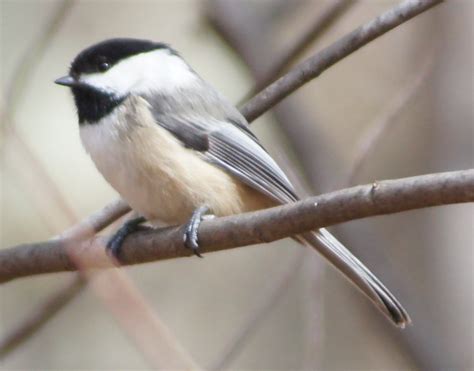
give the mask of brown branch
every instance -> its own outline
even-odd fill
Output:
[[[118,199],[105,206],[104,208],[92,214],[79,223],[66,230],[58,236],[58,240],[70,240],[85,239],[90,237],[105,228],[118,219],[128,213],[131,209],[122,199]]]
[[[366,24],[361,26],[298,65],[287,74],[266,88],[246,104],[242,112],[249,121],[252,121],[289,95],[304,84],[318,76],[327,69],[344,58],[383,34],[438,4],[443,0],[406,0]]]
[[[278,57],[276,62],[269,67],[261,76],[257,76],[257,81],[255,86],[248,95],[249,98],[268,85],[284,72],[286,68],[299,58],[306,49],[313,43],[342,15],[356,2],[352,0],[336,0],[329,3],[310,25],[301,34],[297,40],[286,50]]]
[[[371,185],[359,186],[325,194],[294,203],[260,211],[203,221],[200,227],[199,238],[203,253],[217,251],[260,243],[273,241],[319,228],[361,218],[441,205],[470,202],[474,202],[474,170],[464,170],[451,172],[432,174],[378,182]],[[78,256],[90,269],[110,266],[105,251],[105,243],[108,237],[96,237],[89,240],[75,243],[72,249],[65,248],[64,241],[51,241],[21,245],[0,250],[0,282],[4,282],[17,278],[38,274],[65,271],[73,271],[77,269],[69,255]],[[182,227],[171,227],[158,230],[139,232],[130,236],[123,245],[121,258],[122,264],[127,265],[188,256],[193,254],[183,246]]]

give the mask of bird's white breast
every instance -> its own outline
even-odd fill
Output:
[[[257,192],[249,188],[220,169],[204,161],[197,152],[186,148],[169,132],[155,123],[148,108],[148,103],[141,98],[134,97],[129,99],[113,111],[109,116],[94,124],[81,125],[80,133],[83,145],[104,177],[134,209],[150,220],[160,220],[170,224],[179,224],[185,222],[195,208],[204,204],[208,205],[215,215],[227,215],[268,206]]]

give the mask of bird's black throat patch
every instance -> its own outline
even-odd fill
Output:
[[[127,98],[125,97],[119,98],[112,94],[100,91],[91,87],[85,86],[72,87],[72,91],[77,109],[77,112],[80,125],[89,124],[94,124],[111,112]]]

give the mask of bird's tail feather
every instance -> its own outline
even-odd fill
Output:
[[[297,237],[298,241],[311,245],[320,253],[348,279],[366,295],[395,325],[402,328],[411,322],[409,315],[399,302],[379,280],[360,261],[331,234],[325,229],[321,229],[317,232],[309,232]]]

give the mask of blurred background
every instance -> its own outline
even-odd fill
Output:
[[[411,315],[414,325],[403,331],[394,328],[355,290],[312,251],[306,251],[289,240],[206,255],[204,259],[189,258],[125,268],[133,283],[200,367],[242,370],[280,369],[363,370],[465,370],[473,369],[473,205],[456,205],[368,219],[337,226],[335,233],[397,296]],[[169,42],[205,78],[237,104],[273,66],[275,62],[336,2],[319,0],[260,0],[52,1],[0,0],[2,115],[1,150],[1,247],[48,239],[118,197],[111,187],[105,182],[81,147],[73,102],[68,91],[53,84],[53,80],[65,74],[75,54],[92,43],[111,37],[128,36]],[[377,180],[474,167],[473,133],[473,1],[448,1],[406,23],[341,61],[251,125],[258,137],[292,176],[303,175],[302,185],[313,194]],[[2,359],[2,369],[147,369],[149,365],[93,291],[85,289],[31,338]],[[28,318],[41,303],[71,281],[73,274],[53,274],[18,280],[0,286],[1,337]],[[355,2],[341,1],[337,16],[304,51],[308,56],[395,5],[394,1],[363,0]],[[370,141],[375,128],[384,127],[378,139]],[[247,333],[236,346],[239,332]],[[361,149],[368,140],[369,150]]]

